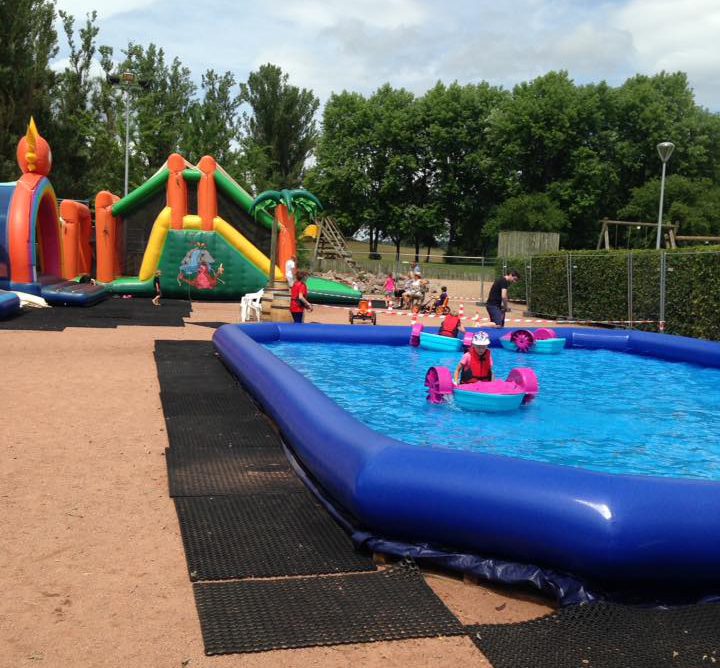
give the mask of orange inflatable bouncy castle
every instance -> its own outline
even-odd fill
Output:
[[[52,155],[47,141],[40,136],[32,118],[26,134],[20,141],[17,150],[17,159],[22,175],[16,183],[2,184],[0,190],[0,254],[2,261],[0,271],[0,287],[39,294],[42,285],[59,280],[63,273],[61,249],[62,245],[56,196],[48,178],[52,164]]]
[[[92,250],[91,241],[92,227],[91,214],[89,208],[83,204],[72,200],[63,200],[60,206],[60,214],[62,233],[63,271],[63,277],[69,279],[82,275],[88,275],[92,273]]]
[[[31,118],[26,135],[18,142],[17,159],[22,174],[16,182],[0,184],[0,288],[43,296],[50,304],[89,304],[105,297],[104,288],[79,281],[62,280],[90,274],[92,270],[92,224],[89,208],[83,204],[67,200],[62,203],[62,221],[59,216],[57,198],[48,177],[52,167],[52,154],[47,141],[39,135],[35,122]]]

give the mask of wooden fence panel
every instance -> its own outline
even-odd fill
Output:
[[[559,243],[560,237],[559,233],[514,231],[501,231],[499,235],[498,257],[526,257],[543,254],[549,252],[555,252],[559,250]]]

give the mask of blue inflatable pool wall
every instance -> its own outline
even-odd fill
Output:
[[[422,544],[564,572],[609,588],[659,583],[672,588],[691,587],[710,595],[720,590],[720,483],[693,480],[615,475],[512,458],[438,448],[417,448],[377,433],[350,415],[304,377],[259,344],[274,341],[408,345],[410,327],[361,328],[326,325],[267,324],[227,325],[215,332],[214,343],[221,357],[277,423],[284,438],[309,474],[358,526],[384,538]],[[557,329],[569,348],[605,349],[720,368],[720,344],[679,337],[626,330]],[[490,330],[493,347],[508,329]]]
[[[20,310],[21,303],[19,297],[13,292],[0,290],[0,318],[5,318],[15,313]]]

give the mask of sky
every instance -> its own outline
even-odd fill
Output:
[[[191,69],[198,83],[204,70],[232,71],[240,82],[263,63],[273,63],[289,74],[290,84],[313,90],[323,104],[333,92],[347,90],[369,95],[386,82],[421,95],[439,80],[464,84],[485,81],[508,89],[554,70],[566,70],[577,85],[605,81],[616,87],[635,74],[686,71],[698,105],[720,113],[720,0],[384,0],[202,0],[198,2],[171,0],[57,0],[57,5],[81,20],[92,9],[98,10],[99,43],[115,47],[117,53],[131,41],[144,45],[153,42]],[[59,64],[68,52],[60,51]]]

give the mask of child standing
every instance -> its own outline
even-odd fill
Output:
[[[385,301],[388,308],[392,306],[394,296],[396,287],[393,275],[392,273],[389,273],[387,278],[384,284]]]
[[[154,283],[155,295],[152,301],[153,305],[160,306],[160,299],[162,295],[160,281],[161,271],[157,270],[154,275]]]

